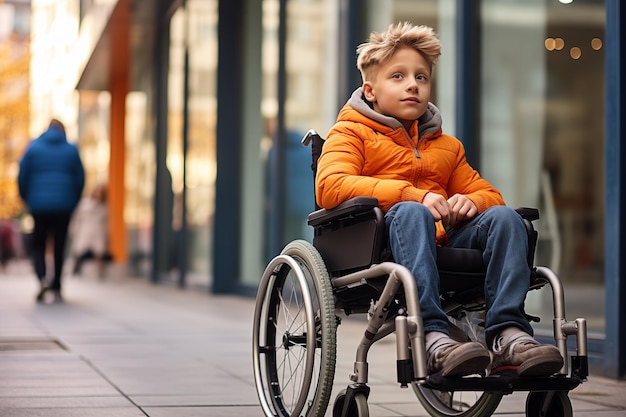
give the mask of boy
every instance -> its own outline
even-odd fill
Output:
[[[541,345],[532,338],[533,331],[524,314],[523,306],[531,275],[526,258],[528,247],[526,229],[520,216],[505,204],[500,193],[468,164],[461,141],[442,133],[440,112],[430,101],[432,69],[440,54],[440,42],[432,28],[402,23],[390,26],[384,33],[372,33],[368,42],[357,48],[357,65],[364,81],[340,112],[336,123],[329,133],[319,161],[316,182],[316,197],[320,207],[331,208],[355,196],[375,196],[384,212],[391,250],[395,261],[407,267],[416,278],[425,334],[428,373],[457,376],[513,367],[520,376],[549,376],[563,367],[563,358],[555,346]],[[440,305],[436,253],[436,245],[481,249],[486,267],[485,293],[487,310],[485,322],[487,349],[479,342],[458,343],[448,336],[447,317]]]

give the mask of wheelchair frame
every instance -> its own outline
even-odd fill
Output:
[[[319,210],[309,215],[309,224],[315,228],[314,243],[295,241],[268,264],[261,281],[255,309],[253,337],[253,361],[257,391],[263,410],[267,416],[322,416],[326,410],[330,388],[314,386],[314,395],[310,399],[311,381],[315,373],[314,366],[326,366],[314,357],[316,349],[325,342],[324,325],[328,334],[337,329],[319,322],[330,319],[318,316],[328,315],[328,303],[347,314],[368,313],[369,317],[366,328],[357,349],[351,381],[345,391],[339,394],[333,408],[333,417],[368,417],[367,400],[369,394],[367,356],[374,343],[395,332],[398,382],[402,388],[411,384],[427,412],[434,416],[465,416],[492,415],[502,396],[517,391],[529,391],[526,408],[527,417],[554,414],[569,417],[573,413],[566,393],[586,380],[588,372],[586,319],[566,320],[563,284],[554,272],[544,267],[534,267],[531,289],[538,289],[547,284],[551,287],[553,303],[553,332],[555,343],[565,360],[562,369],[554,376],[538,378],[523,378],[514,374],[500,373],[475,377],[448,377],[427,374],[424,336],[416,282],[410,271],[402,265],[384,260],[384,238],[384,219],[375,199],[356,198],[331,210]],[[286,350],[304,347],[304,374],[301,387],[290,407],[285,405],[280,377],[277,373],[276,349]],[[287,307],[287,301],[274,293],[290,286],[284,283],[289,275],[285,268],[295,275],[303,305],[300,309],[306,317],[305,329],[296,335],[287,330],[282,334],[273,329],[278,320],[279,311],[265,311]],[[427,393],[484,391],[479,403],[462,412],[443,407]],[[345,262],[334,258],[337,247],[345,244],[339,223],[346,223],[362,237],[355,255]],[[525,209],[521,213],[525,220],[532,242],[528,260],[532,264],[536,234],[531,222],[539,217],[535,209]],[[302,139],[305,146],[312,141],[321,141],[313,146],[313,172],[324,140],[312,130]],[[473,296],[461,301],[452,296],[443,307],[449,313],[470,304]],[[365,296],[358,296],[354,303],[342,301],[340,295],[358,292],[357,288],[366,288]],[[568,364],[567,338],[576,335],[575,353]],[[332,301],[311,299],[329,297],[327,283],[330,287]],[[264,331],[273,340],[262,340]],[[374,299],[369,305],[357,300]],[[322,231],[326,229],[332,230],[328,238]],[[338,237],[339,244],[333,242],[333,236]],[[334,375],[334,356],[331,382]],[[329,384],[327,380],[316,384]]]

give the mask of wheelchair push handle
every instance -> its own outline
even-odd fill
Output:
[[[301,141],[301,143],[304,147],[308,147],[311,142],[316,138],[322,139],[320,135],[318,134],[316,130],[312,129],[310,129],[304,136]]]

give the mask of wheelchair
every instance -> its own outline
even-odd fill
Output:
[[[532,268],[531,291],[549,285],[552,291],[554,341],[565,360],[562,369],[550,377],[520,377],[515,373],[500,373],[455,377],[427,374],[424,334],[414,277],[407,268],[393,262],[387,247],[384,215],[375,198],[357,197],[329,210],[319,208],[308,216],[308,224],[314,228],[313,244],[303,240],[291,241],[266,267],[257,292],[253,328],[253,362],[255,386],[265,416],[290,417],[324,417],[329,405],[336,363],[336,334],[342,315],[365,314],[367,319],[348,386],[336,396],[332,409],[332,417],[368,417],[368,351],[375,342],[395,333],[397,357],[397,382],[402,387],[411,387],[426,412],[433,417],[475,417],[493,415],[504,395],[527,390],[526,417],[552,416],[571,417],[574,413],[567,393],[586,380],[588,375],[586,319],[566,320],[563,287],[557,275],[547,267],[533,266],[537,234],[531,222],[539,218],[538,210],[529,208],[517,209],[527,227],[529,242],[528,261]],[[449,318],[450,336],[459,341],[484,340],[484,268],[481,251],[472,249],[454,249],[438,247],[437,262],[440,279],[441,303]],[[302,144],[312,146],[312,169],[315,174],[324,139],[311,129],[304,137]],[[576,336],[571,356],[568,352],[568,336]]]

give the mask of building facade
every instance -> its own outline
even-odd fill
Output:
[[[509,206],[539,206],[543,217],[537,223],[540,234],[536,260],[556,271],[565,284],[568,318],[588,318],[592,366],[600,373],[619,378],[626,376],[626,301],[622,213],[624,209],[622,106],[625,88],[621,85],[624,8],[618,0],[485,0],[470,2],[459,0],[81,0],[78,8],[77,45],[78,138],[91,178],[108,181],[111,192],[111,248],[116,260],[127,265],[132,273],[156,281],[211,289],[215,292],[254,294],[266,262],[292,239],[312,237],[304,219],[314,205],[309,152],[298,141],[312,127],[324,135],[332,125],[338,110],[361,81],[355,65],[355,48],[374,30],[384,30],[391,22],[409,21],[434,27],[441,37],[444,52],[436,68],[433,99],[444,115],[444,130],[464,141],[469,161],[502,192]],[[527,307],[531,314],[551,315],[543,290],[528,296]],[[551,331],[551,322],[538,323],[538,333]]]

